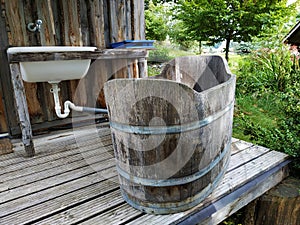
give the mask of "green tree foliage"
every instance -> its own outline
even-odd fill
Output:
[[[165,11],[163,5],[159,4],[155,4],[151,1],[149,1],[148,5],[148,9],[145,10],[145,20],[146,34],[146,38],[149,39],[160,41],[164,41],[166,38],[168,33],[167,20],[167,16]]]
[[[179,0],[175,12],[175,18],[183,22],[185,27],[184,31],[187,39],[191,39],[199,41],[208,41],[211,45],[226,40],[226,47],[225,51],[227,61],[229,50],[230,42],[234,41],[238,42],[243,41],[247,42],[252,40],[254,36],[264,35],[267,31],[270,32],[270,29],[276,29],[275,25],[288,21],[291,10],[294,10],[295,6],[286,7],[286,0],[282,1],[270,0],[250,0],[246,1],[236,0],[193,0],[191,1]]]
[[[154,5],[155,5],[167,3],[172,2],[170,3],[175,3],[179,1],[177,0],[145,0],[145,7],[147,10],[151,1]]]

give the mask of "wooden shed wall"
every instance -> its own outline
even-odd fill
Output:
[[[40,46],[55,45],[78,46],[95,46],[99,48],[108,48],[112,42],[116,42],[128,39],[138,40],[145,39],[144,20],[144,0],[0,0],[1,4],[2,18],[5,21],[6,27],[1,29],[2,37],[4,32],[7,37],[9,46]],[[52,96],[49,92],[50,86],[48,83],[28,83],[24,82],[31,122],[32,124],[43,123],[49,121],[53,121],[58,119],[55,114]],[[78,83],[78,81],[65,81],[60,83],[61,93],[62,100],[73,100]],[[4,108],[12,107],[0,101],[0,133],[6,132],[9,128],[9,132],[13,134],[19,132],[16,121],[10,121],[9,126],[5,125],[4,112]],[[26,27],[28,23],[33,22],[40,18],[43,22],[40,33],[33,33],[28,31]],[[128,68],[118,68],[118,65],[113,65],[120,76],[127,76]],[[105,80],[113,70],[109,69],[106,72],[103,66],[101,70]],[[87,96],[80,96],[81,103],[85,104],[88,103]],[[3,89],[0,93],[0,95],[12,95],[12,91],[6,91]],[[97,103],[99,106],[103,101],[103,97],[99,96]],[[95,82],[103,82],[103,79],[96,78]],[[131,71],[135,72],[134,65],[131,65]],[[10,113],[14,109],[5,109]],[[1,49],[5,48],[2,43]],[[10,80],[7,76],[5,80]],[[9,81],[6,85],[10,86]],[[4,79],[3,73],[1,79]]]

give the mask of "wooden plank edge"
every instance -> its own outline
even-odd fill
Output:
[[[15,63],[27,61],[36,61],[59,60],[67,60],[90,59],[110,60],[121,59],[132,59],[143,58],[147,57],[147,49],[104,49],[91,52],[82,52],[78,51],[68,52],[40,52],[32,53],[28,52],[16,53],[8,53],[8,59],[9,63]]]
[[[214,215],[219,214],[221,209],[226,207],[231,204],[234,207],[229,207],[230,209],[227,216],[231,215],[242,207],[241,205],[237,204],[243,197],[247,197],[248,194],[255,191],[260,189],[266,181],[272,181],[274,176],[279,173],[282,172],[281,176],[279,181],[275,183],[261,191],[261,193],[257,193],[254,195],[248,196],[247,201],[243,201],[245,205],[261,195],[276,185],[283,179],[288,176],[288,170],[287,166],[292,160],[286,160],[275,167],[267,171],[256,178],[250,181],[239,188],[235,190],[235,191],[212,203],[210,205],[195,213],[172,223],[173,224],[187,225],[194,224],[209,224],[207,220],[212,218]]]

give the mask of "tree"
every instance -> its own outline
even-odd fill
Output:
[[[168,33],[167,20],[163,5],[159,4],[155,5],[152,1],[149,1],[148,5],[148,9],[145,10],[145,19],[146,35],[147,39],[157,40],[160,41],[164,41],[166,38]]]
[[[171,2],[174,3],[178,2],[178,0],[145,0],[145,7],[147,10],[151,1],[154,5],[155,5],[167,3]]]
[[[285,22],[288,18],[289,13],[296,7],[292,5],[286,8],[286,0],[282,1],[274,0],[250,0],[246,1],[236,0],[193,0],[191,1],[179,0],[175,12],[175,18],[182,21],[184,24],[187,39],[193,39],[199,41],[208,41],[211,45],[226,40],[225,57],[228,60],[229,47],[232,40],[238,42],[243,41],[248,42],[255,36],[263,35],[266,30],[274,26],[278,21]]]

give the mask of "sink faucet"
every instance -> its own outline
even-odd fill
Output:
[[[29,31],[34,32],[40,32],[41,24],[42,24],[42,20],[39,19],[34,22],[36,23],[28,23],[27,28]]]

